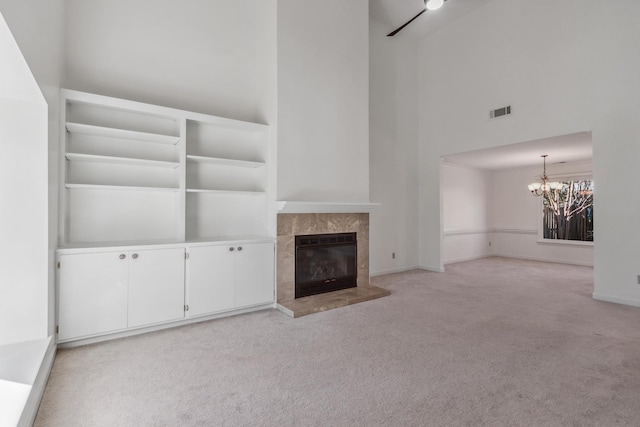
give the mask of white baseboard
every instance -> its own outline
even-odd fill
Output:
[[[420,267],[416,266],[407,266],[409,267],[404,267],[379,271],[370,273],[370,277],[375,277],[390,274],[399,273],[417,269]]]
[[[534,257],[522,256],[507,254],[496,253],[490,256],[495,257],[499,257],[517,259],[527,260],[561,264],[573,265],[593,267],[593,263],[576,261],[570,260],[563,260],[555,258]]]
[[[487,258],[495,256],[494,254],[483,254],[485,255],[480,255],[469,257],[457,258],[452,260],[448,260],[444,261],[444,265],[455,263],[469,261],[480,259]]]
[[[285,307],[280,304],[276,304],[276,309],[281,312],[292,318],[296,317],[295,316],[293,311]]]
[[[640,307],[640,300],[631,299],[629,298],[617,297],[598,293],[594,292],[592,295],[593,299],[601,301],[614,303],[636,307]]]
[[[45,389],[49,377],[52,369],[56,353],[55,339],[51,336],[41,365],[33,384],[28,398],[17,426],[20,427],[31,427],[35,420]]]
[[[234,309],[209,315],[197,316],[150,326],[143,327],[106,334],[77,339],[76,338],[65,341],[58,341],[58,348],[69,348],[111,340],[126,337],[133,336],[155,331],[182,326],[205,321],[248,313],[268,309],[275,309],[277,304],[273,303],[267,303],[239,309]]]
[[[443,267],[433,267],[421,265],[417,268],[421,268],[420,269],[433,272],[442,273],[445,271]]]

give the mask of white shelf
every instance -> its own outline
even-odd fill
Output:
[[[56,251],[59,254],[68,254],[98,252],[108,252],[117,250],[121,250],[125,251],[135,249],[161,249],[200,246],[205,246],[213,244],[263,243],[274,242],[274,238],[269,236],[251,235],[239,235],[237,236],[208,236],[185,240],[168,239],[150,240],[112,241],[84,242],[73,242],[60,245]]]
[[[190,188],[186,189],[186,193],[203,193],[214,194],[237,195],[249,195],[251,196],[256,195],[263,195],[266,193],[262,191],[254,191],[232,190],[223,190],[205,189],[201,189]]]
[[[103,127],[84,124],[67,122],[66,125],[66,130],[71,133],[108,137],[114,138],[134,140],[157,143],[174,145],[178,143],[181,138],[176,136],[148,133],[114,128]]]
[[[93,162],[109,163],[118,164],[144,166],[172,168],[174,169],[179,167],[181,163],[162,161],[143,159],[124,157],[105,156],[88,154],[72,153],[66,153],[65,155],[66,159],[70,161]]]
[[[241,160],[212,157],[192,155],[187,155],[187,159],[194,162],[198,162],[231,166],[234,166],[248,168],[258,168],[266,165],[264,162],[260,162]]]
[[[115,190],[138,191],[156,191],[175,192],[179,191],[179,188],[153,187],[133,186],[104,185],[90,184],[82,184],[68,183],[64,185],[68,189],[83,189],[106,190]]]

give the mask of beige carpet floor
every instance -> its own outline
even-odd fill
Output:
[[[59,350],[35,425],[39,427],[113,426],[587,426],[640,425],[640,309],[592,300],[593,272],[592,268],[494,258],[448,265],[446,274],[416,271],[374,278],[374,285],[392,290],[391,296],[294,320],[272,309],[73,349]]]

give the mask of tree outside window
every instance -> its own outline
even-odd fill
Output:
[[[544,239],[581,241],[593,241],[594,237],[593,230],[594,211],[593,202],[593,179],[563,181],[561,188],[550,191],[543,196],[543,225],[542,230]]]

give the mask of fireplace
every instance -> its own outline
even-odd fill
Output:
[[[299,298],[312,295],[355,287],[357,286],[357,237],[356,233],[341,233],[306,235],[295,235],[295,298]]]
[[[389,295],[389,291],[371,285],[369,278],[369,206],[358,205],[349,210],[342,204],[330,204],[326,206],[316,203],[294,202],[280,202],[287,205],[293,204],[292,212],[278,212],[277,220],[277,309],[294,318],[363,302]],[[336,239],[333,243],[348,244],[352,247],[339,254],[351,262],[355,261],[355,267],[352,272],[347,268],[343,268],[352,278],[348,283],[349,288],[331,292],[308,296],[304,298],[296,298],[296,272],[300,273],[300,268],[296,268],[297,244],[304,243],[299,253],[301,258],[304,249],[312,247],[315,242],[300,242],[301,238],[316,239],[319,244],[326,233],[350,236],[340,242]],[[323,279],[320,287],[324,286],[325,281],[329,279],[328,285],[335,286],[338,281],[337,277]],[[330,208],[335,208],[338,212],[325,212]],[[354,212],[361,208],[366,211]],[[316,209],[316,213],[308,212]],[[297,212],[298,208],[304,212]]]

